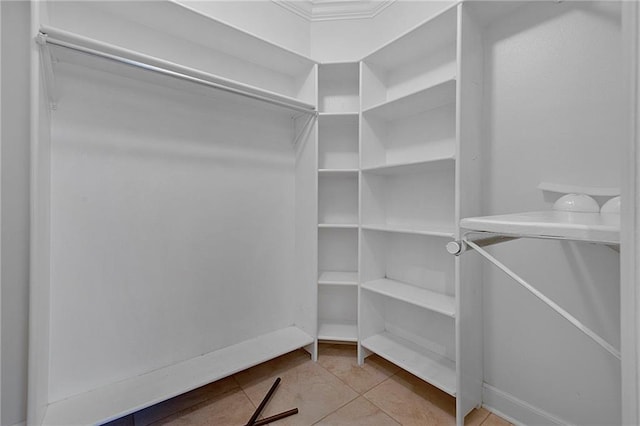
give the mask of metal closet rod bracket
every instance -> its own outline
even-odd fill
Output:
[[[43,75],[46,93],[49,99],[50,108],[53,110],[57,109],[58,97],[58,93],[54,70],[54,62],[48,46],[48,34],[41,32],[39,32],[35,39],[36,44],[38,44],[40,48],[40,55],[43,66]]]
[[[292,145],[295,147],[303,140],[310,130],[312,126],[310,125],[317,119],[319,114],[316,110],[312,113],[304,114],[300,114],[292,118],[294,128],[295,130],[295,121],[299,118],[305,115],[309,115],[305,123],[300,130],[295,136]]]
[[[477,232],[472,231],[464,234],[462,239],[447,243],[446,248],[449,253],[453,255],[458,256],[473,248],[466,241],[471,241],[480,247],[485,247],[519,239],[521,237],[513,236],[497,235],[476,231]],[[478,238],[472,240],[468,239],[470,235],[478,235]]]

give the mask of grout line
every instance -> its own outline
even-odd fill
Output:
[[[342,405],[326,415],[313,424],[314,425],[316,425],[327,417],[333,414],[342,408],[354,401],[362,396],[356,392],[357,396],[346,402]]]
[[[481,423],[480,421],[480,426],[482,426],[488,419],[491,415],[492,414],[491,412],[487,410],[487,414],[484,419],[482,419]]]

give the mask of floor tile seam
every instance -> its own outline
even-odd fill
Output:
[[[320,419],[313,423],[311,426],[316,425],[322,421],[329,416],[335,413],[339,410],[357,399],[362,396],[356,392],[356,396],[346,402],[331,412],[327,414]]]
[[[364,392],[368,392],[368,390],[365,391],[361,393],[341,378],[323,366],[317,361],[316,360],[316,364],[322,368],[330,374],[336,378],[342,383],[350,389],[354,391],[359,396],[363,396]]]
[[[234,375],[232,377],[234,381],[235,381],[239,388],[253,407],[255,411],[256,407],[257,408],[256,404],[255,404],[247,393],[243,386],[241,385],[240,384],[234,373]]]
[[[364,398],[396,422],[400,425],[402,425],[402,422],[394,416],[394,415],[378,405],[364,394],[361,396]],[[386,382],[396,375],[395,372],[394,374],[390,376],[372,388],[368,391],[365,393],[368,393],[372,391],[378,387],[383,385]]]
[[[491,412],[487,411],[487,415],[482,420],[479,425],[480,426],[482,426],[488,419],[491,415]]]
[[[402,425],[402,423],[400,420],[393,416],[394,415],[383,408],[379,406],[373,401],[368,398],[364,395],[361,396],[366,399],[369,402],[380,410],[394,421],[400,425]]]

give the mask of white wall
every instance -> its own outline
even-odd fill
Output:
[[[25,420],[26,412],[27,351],[29,254],[29,55],[29,19],[30,8],[28,2],[0,2],[2,10],[1,37],[2,114],[1,179],[1,214],[2,290],[1,325],[2,350],[1,395],[2,412],[1,425],[11,425]]]
[[[52,120],[51,177],[51,334],[49,399],[54,401],[198,356],[293,324],[293,306],[287,296],[293,291],[295,157],[290,143],[291,125],[288,114],[276,114],[234,96],[185,87],[168,78],[151,82],[143,70],[125,77],[60,62],[56,76],[64,91]],[[238,306],[253,314],[237,317]]]
[[[397,0],[375,17],[371,18],[348,20],[318,21],[311,23],[311,57],[315,60],[321,62],[340,62],[357,61],[435,14],[455,2],[452,1],[419,1]]]
[[[567,2],[525,7],[488,30],[485,83],[487,131],[484,164],[484,208],[486,214],[549,209],[555,197],[535,189],[540,181],[605,187],[619,186],[625,122],[625,99],[622,87],[622,56],[619,11],[598,4]],[[566,422],[583,425],[620,424],[620,362],[488,264],[484,268],[484,335],[485,383]],[[563,242],[521,240],[494,247],[492,251],[498,258],[615,346],[620,347],[620,322],[619,254],[604,246]]]

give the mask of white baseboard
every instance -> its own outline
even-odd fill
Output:
[[[26,419],[25,421],[17,423],[16,423],[13,425],[11,426],[26,426]]]
[[[517,426],[558,425],[570,425],[570,423],[558,418],[519,399],[490,385],[484,383],[482,397],[483,403],[483,407]]]

